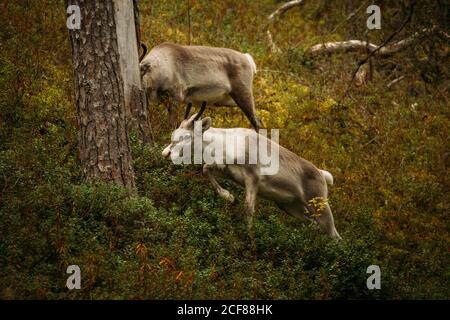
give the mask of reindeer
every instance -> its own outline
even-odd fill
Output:
[[[143,86],[148,89],[149,101],[154,103],[165,93],[180,103],[199,105],[204,102],[210,105],[219,106],[239,106],[255,129],[262,127],[261,120],[256,116],[252,88],[253,75],[257,72],[255,62],[249,53],[244,54],[231,49],[200,46],[186,46],[170,43],[164,43],[155,47],[146,55],[147,47],[141,43],[144,51],[140,58],[140,68]]]
[[[273,201],[284,211],[289,214],[318,224],[323,231],[333,238],[342,239],[335,228],[333,216],[330,207],[327,202],[328,191],[327,184],[333,185],[333,176],[327,171],[318,169],[311,163],[271,140],[251,129],[237,128],[228,129],[211,127],[212,119],[208,117],[199,120],[206,106],[204,103],[200,111],[189,118],[190,107],[188,106],[184,118],[179,127],[173,132],[171,143],[163,150],[162,155],[173,160],[180,156],[181,150],[187,150],[191,147],[194,136],[194,123],[201,123],[202,131],[202,151],[207,147],[205,141],[219,141],[219,145],[225,144],[222,150],[212,150],[217,155],[222,152],[222,159],[229,157],[233,159],[232,164],[224,164],[223,161],[204,164],[203,171],[220,197],[232,203],[235,201],[234,196],[217,182],[216,176],[224,175],[230,178],[245,188],[245,207],[249,231],[251,231],[256,199],[257,195]],[[248,157],[250,152],[249,148],[258,144],[257,139],[272,147],[278,147],[278,170],[273,174],[262,175],[264,167],[259,158],[256,163],[252,164],[239,162],[234,147],[230,148],[226,141],[229,141],[230,137],[249,139],[245,147],[244,154]],[[188,136],[180,140],[176,132],[184,132]]]

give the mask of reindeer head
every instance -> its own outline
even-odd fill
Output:
[[[163,157],[167,159],[171,159],[175,163],[181,163],[181,157],[187,157],[190,159],[191,155],[191,151],[194,146],[193,139],[202,139],[201,133],[209,129],[212,121],[210,117],[208,117],[201,119],[201,131],[199,136],[196,136],[197,132],[194,132],[195,124],[200,118],[206,107],[206,103],[204,101],[199,112],[189,117],[190,110],[192,106],[191,102],[188,105],[183,120],[177,129],[172,132],[171,143],[164,149],[162,153]],[[183,154],[189,149],[189,154]]]

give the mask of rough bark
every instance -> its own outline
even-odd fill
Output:
[[[75,96],[79,129],[78,133],[79,153],[82,172],[86,180],[91,182],[101,180],[124,185],[130,192],[134,186],[134,178],[130,148],[129,144],[123,80],[120,71],[120,59],[117,39],[114,2],[112,0],[98,1],[70,0],[69,4],[79,5],[81,12],[81,29],[69,31],[72,48],[74,75]]]
[[[154,141],[152,131],[148,117],[147,101],[146,94],[146,90],[142,86],[141,80],[139,83],[139,87],[135,86],[133,88],[133,99],[139,99],[139,101],[135,100],[132,103],[133,108],[134,112],[134,116],[137,120],[139,132],[144,143],[148,143]],[[133,7],[135,27],[136,39],[138,49],[138,53],[141,46],[140,18],[139,4],[139,0],[133,0]]]
[[[141,40],[140,25],[140,17],[139,4],[139,0],[133,0],[133,7],[134,21],[135,25],[136,41],[138,46],[138,50],[140,47]]]
[[[148,118],[147,105],[146,91],[140,87],[133,85],[131,95],[132,95],[131,99],[132,113],[133,118],[136,119],[137,125],[138,130],[142,140],[145,144],[154,141],[154,139]]]

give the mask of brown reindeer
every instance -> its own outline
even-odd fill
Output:
[[[199,105],[204,102],[212,106],[239,106],[255,129],[262,127],[260,120],[256,115],[252,87],[253,76],[256,72],[256,65],[250,54],[236,51],[231,49],[201,46],[186,46],[170,43],[164,43],[155,47],[146,55],[147,48],[143,45],[144,53],[141,57],[140,67],[143,86],[148,89],[149,101],[154,102],[159,101],[160,97],[165,93],[178,102]]]

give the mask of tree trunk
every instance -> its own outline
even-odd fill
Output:
[[[145,143],[150,141],[150,129],[147,115],[145,90],[142,90],[139,66],[140,33],[139,26],[139,13],[137,0],[132,1],[114,0],[115,16],[117,34],[117,38],[120,60],[120,70],[124,83],[124,96],[129,129],[138,129],[142,139]]]
[[[87,181],[95,181],[100,180],[113,182],[123,185],[130,191],[134,188],[134,178],[128,134],[124,88],[124,84],[120,69],[120,58],[117,37],[114,0],[95,1],[73,0],[68,3],[79,6],[81,11],[81,29],[69,30],[73,57],[75,94],[79,129],[78,135],[79,151],[82,173]]]

